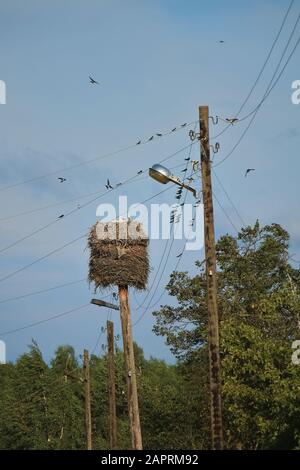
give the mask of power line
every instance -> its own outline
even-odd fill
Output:
[[[295,24],[283,51],[279,62],[276,68],[270,81],[263,97],[257,106],[253,110],[243,117],[239,119],[239,123],[247,119],[260,108],[278,82],[286,68],[293,55],[295,51],[298,46],[300,40],[300,36],[288,58],[279,75],[272,86],[272,83],[275,78],[284,57],[292,39],[299,22],[300,18],[300,13],[296,20]]]
[[[20,295],[15,297],[11,297],[6,299],[0,300],[0,304],[7,303],[9,302],[18,300],[37,295],[52,291],[58,289],[62,288],[76,284],[86,281],[86,278],[82,278],[84,279],[81,279],[58,285],[48,288],[31,292],[26,294]]]
[[[298,46],[300,41],[300,37],[299,37],[285,64],[276,80],[270,88],[272,81],[271,81],[263,98],[258,106],[250,114],[249,112],[248,118],[252,113],[252,117],[250,121],[240,137],[236,143],[233,147],[223,159],[214,165],[214,169],[226,161],[233,153],[239,145],[248,131],[255,119],[264,101],[265,101],[280,79],[284,71],[296,50]],[[300,18],[299,14],[297,21],[298,22]]]
[[[89,235],[86,233],[82,235],[53,250],[52,250],[39,258],[38,258],[32,262],[10,273],[2,278],[0,278],[0,282],[2,282],[12,277],[45,259],[67,247],[84,238]],[[141,202],[136,205],[145,203],[163,193],[168,191],[173,187],[171,186],[169,187],[164,189]]]
[[[50,208],[57,207],[71,202],[75,202],[81,199],[96,195],[100,195],[99,196],[107,194],[108,191],[96,191],[84,194],[54,203],[38,207],[38,208],[26,210],[12,215],[0,218],[0,222],[11,220],[22,216],[29,215],[36,212],[44,211]],[[125,184],[130,184],[131,182],[136,183],[149,178],[148,176],[138,177],[135,181],[129,181]],[[170,167],[171,170],[183,165],[181,163],[178,165]],[[120,189],[119,185],[118,187],[113,188],[116,189]],[[76,208],[80,210],[80,207]]]
[[[173,230],[173,236],[168,252],[162,271],[156,284],[156,287],[143,313],[133,325],[134,326],[136,326],[142,319],[146,314],[149,308],[152,308],[151,303],[156,293],[158,287],[161,281],[166,268],[174,241],[175,234],[174,233],[174,227]],[[150,290],[151,290],[159,272],[164,256],[164,254],[158,267],[158,269]],[[150,291],[149,291],[141,305],[138,307],[141,307],[145,302],[150,293]],[[184,202],[185,203],[187,196],[187,192],[186,190]],[[168,246],[167,243],[165,249],[164,253],[165,255],[166,247]],[[197,173],[195,172],[190,175]]]
[[[122,186],[126,185],[136,179],[140,174],[144,173],[148,170],[141,170],[141,173],[135,173],[135,175],[122,182],[120,186],[115,187],[98,195],[94,198],[81,205],[80,207],[71,210],[65,214],[62,214],[63,218],[57,218],[28,234],[22,237],[4,248],[0,249],[0,253],[4,252],[13,247],[39,233],[43,231],[53,225],[63,220],[69,216],[88,206],[101,198]],[[160,163],[165,161],[175,156],[179,153],[184,150],[192,144],[188,144],[190,145],[186,146],[161,160]]]
[[[232,206],[241,222],[243,226],[246,226],[246,224],[241,215],[235,204],[234,204],[227,191],[222,183],[220,179],[214,170],[215,169],[212,169],[213,173],[217,180],[220,186],[223,190],[229,202]]]
[[[142,140],[137,143],[124,147],[119,149],[88,160],[66,167],[38,176],[16,183],[0,188],[0,192],[23,185],[29,183],[33,182],[52,176],[56,175],[60,173],[64,173],[72,169],[78,168],[106,158],[111,157],[134,148],[140,145],[143,145],[153,141],[148,139],[143,141]],[[160,138],[171,134],[183,129],[198,121],[193,121],[191,122],[182,124],[173,128],[173,129],[159,135],[158,137],[157,133],[154,134],[157,138]]]
[[[214,192],[213,195],[213,196],[217,202],[219,206],[225,215],[229,222],[237,233],[239,233],[239,231],[235,225],[225,209],[220,202]]]
[[[259,81],[270,59],[274,49],[278,41],[283,29],[290,11],[295,0],[291,0],[290,4],[284,16],[283,20],[279,29],[265,60],[263,65],[258,74],[256,79],[253,84],[248,94],[244,100],[235,116],[238,117],[241,112],[242,111],[249,100]],[[215,139],[219,137],[225,133],[231,126],[231,124],[228,124],[221,132],[211,138]]]
[[[155,276],[148,291],[146,295],[142,301],[139,305],[134,308],[138,309],[141,308],[145,303],[151,292],[156,280],[167,251],[171,238],[169,238],[166,244],[162,255],[160,261],[158,268],[157,268]],[[171,244],[167,257],[167,259],[168,259],[174,240],[174,225],[172,225],[173,238]],[[193,142],[189,145],[189,148],[188,159],[190,159],[192,150]],[[185,180],[187,169],[187,165],[186,167],[186,171],[185,171],[183,180]],[[186,191],[184,202],[185,203],[187,195]]]
[[[22,327],[20,327],[15,329],[2,332],[0,332],[0,336],[5,336],[11,334],[42,324],[50,321],[70,314],[85,308],[90,305],[90,303],[86,303],[88,304],[85,304],[67,311],[60,313],[39,321],[31,323]]]

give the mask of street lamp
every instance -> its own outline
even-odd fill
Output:
[[[150,169],[149,167],[149,175],[158,182],[163,184],[167,184],[168,182],[172,182],[175,184],[192,192],[195,198],[197,198],[197,193],[195,189],[189,186],[184,183],[177,177],[171,174],[170,170],[162,165],[158,164],[154,164]]]

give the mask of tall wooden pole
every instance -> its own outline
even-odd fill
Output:
[[[135,364],[133,343],[131,319],[130,309],[128,299],[128,286],[119,286],[119,292],[120,310],[122,329],[125,363],[127,386],[127,392],[130,428],[131,432],[132,448],[135,450],[142,450],[142,439],[140,421],[138,399],[137,384]]]
[[[223,449],[222,403],[221,402],[221,376],[220,365],[219,342],[219,320],[218,315],[217,292],[216,256],[215,245],[214,222],[210,156],[209,129],[209,112],[207,106],[199,106],[200,136],[200,155],[202,178],[202,182],[204,209],[204,223],[205,245],[206,268],[208,311],[208,339],[209,361],[210,387],[212,447],[217,450]]]
[[[117,430],[116,407],[116,399],[115,376],[115,369],[114,346],[114,325],[112,321],[107,321],[107,332],[108,354],[108,375],[109,409],[109,431],[110,449],[113,450],[117,449]]]
[[[85,397],[85,422],[86,434],[87,446],[87,450],[92,450],[92,434],[91,425],[92,427],[91,420],[91,406],[90,387],[90,383],[89,360],[89,354],[87,350],[84,350],[84,375]]]

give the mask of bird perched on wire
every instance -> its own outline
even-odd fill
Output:
[[[252,168],[248,168],[245,173],[245,179],[251,171],[255,171],[256,170]]]
[[[96,84],[99,84],[98,81],[96,81],[93,77],[89,76],[90,84],[94,84],[92,85]]]
[[[198,160],[192,160],[191,163],[192,163],[192,167],[193,171],[196,171],[198,168],[199,163]]]
[[[156,133],[157,138],[158,137],[162,137],[162,133]]]
[[[171,132],[175,132],[177,128],[175,126],[171,131]]]
[[[181,253],[176,256],[178,258],[179,258],[184,254],[182,253]]]
[[[136,144],[136,145],[140,145],[141,144],[141,140],[139,140]]]
[[[66,178],[62,177],[58,177],[58,179],[60,182],[61,183],[65,182],[66,180]]]
[[[139,175],[143,173],[143,170],[140,170],[136,173]]]
[[[153,140],[154,136],[152,136],[147,140],[149,141]]]
[[[181,127],[183,127],[187,126],[187,123],[183,123],[182,125],[181,123]]]
[[[219,40],[219,43],[224,44],[226,42],[223,40]]]
[[[237,121],[238,123],[238,118],[226,118],[226,121],[232,125],[236,123]]]
[[[110,183],[109,179],[107,179],[107,183],[105,185],[106,189],[113,189],[112,185]]]
[[[60,219],[64,217],[64,214],[60,214],[62,215],[58,216],[58,219]]]

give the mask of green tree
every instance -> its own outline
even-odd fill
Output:
[[[288,246],[289,236],[283,228],[276,224],[263,227],[257,222],[254,226],[242,229],[237,238],[227,235],[221,238],[217,244],[218,278],[218,298],[220,318],[221,358],[223,377],[223,397],[225,424],[225,434],[228,447],[248,448],[255,449],[279,446],[284,437],[286,447],[293,448],[299,445],[299,427],[291,429],[290,423],[295,423],[295,416],[299,416],[299,372],[291,363],[291,343],[299,334],[299,323],[300,299],[298,294],[300,274],[299,270],[293,269],[289,262]],[[165,337],[173,352],[188,367],[198,367],[198,374],[207,376],[207,318],[205,273],[203,264],[197,263],[200,273],[192,278],[183,272],[174,272],[171,276],[167,289],[170,295],[177,298],[177,306],[164,305],[160,311],[154,313],[156,319],[155,332]],[[208,403],[207,385],[203,382],[202,386]]]

